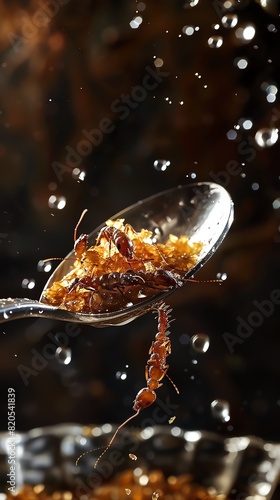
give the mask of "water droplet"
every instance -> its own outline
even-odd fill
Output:
[[[4,320],[5,319],[9,319],[9,316],[7,312],[4,312],[3,315]]]
[[[50,191],[55,191],[57,188],[57,184],[54,182],[50,182],[52,183],[49,183],[48,187]]]
[[[276,95],[273,93],[271,93],[267,95],[266,98],[267,102],[271,103],[275,102],[276,98]]]
[[[164,63],[163,59],[160,58],[156,58],[154,62],[155,67],[162,67]]]
[[[86,176],[86,172],[76,167],[72,171],[72,176],[75,180],[80,181],[84,181]]]
[[[248,25],[243,31],[243,36],[244,40],[249,41],[253,39],[255,35],[256,30],[255,29],[252,25]]]
[[[68,365],[71,361],[72,357],[72,352],[70,348],[64,347],[60,347],[59,345],[56,350],[55,356],[57,360],[60,364]]]
[[[136,29],[140,26],[143,21],[143,18],[141,16],[137,16],[132,19],[132,20],[129,24],[132,29]]]
[[[54,195],[49,196],[48,205],[51,208],[59,209],[59,210],[63,209],[66,205],[66,199],[64,196]]]
[[[236,38],[240,40],[241,42],[246,43],[250,41],[254,38],[255,34],[255,29],[253,26],[249,25],[246,27],[239,27],[235,30],[235,34]]]
[[[257,191],[260,187],[260,186],[257,182],[253,182],[255,183],[252,183],[251,187],[253,191]]]
[[[125,488],[125,493],[128,495],[132,494],[131,493],[131,489],[127,488]]]
[[[228,422],[230,419],[230,414],[229,416],[230,409],[228,401],[220,399],[217,399],[213,401],[212,400],[211,407],[212,416],[217,419],[222,421],[223,422]]]
[[[219,48],[221,47],[223,43],[223,39],[222,37],[217,35],[214,35],[208,39],[208,44],[210,48]]]
[[[35,281],[36,280],[32,279],[25,278],[23,279],[21,284],[22,288],[27,289],[33,289],[35,286]]]
[[[193,172],[189,174],[186,174],[187,179],[189,176],[191,179],[195,179],[197,176],[197,174]]]
[[[222,21],[223,26],[226,28],[232,28],[236,26],[238,22],[238,16],[235,14],[227,14],[223,16],[221,21]]]
[[[278,31],[278,30],[274,24],[269,24],[267,27],[268,31],[272,32],[273,33],[277,33]]]
[[[267,128],[263,128],[258,131],[255,135],[255,140],[258,145],[259,146],[263,148],[269,147],[273,145],[277,142],[278,138],[278,129],[275,128],[271,129]]]
[[[127,372],[123,371],[117,371],[115,376],[117,380],[125,380],[127,377]]]
[[[51,271],[52,267],[52,266],[51,262],[47,262],[43,260],[40,260],[37,265],[37,270],[40,272],[46,272],[46,273]]]
[[[232,129],[230,129],[227,133],[227,135],[226,133],[228,139],[231,140],[235,140],[237,138],[237,134],[236,130]]]
[[[189,335],[188,335],[184,333],[184,334],[181,335],[179,339],[179,342],[184,345],[188,344],[190,342],[190,338]]]
[[[189,0],[185,1],[183,8],[184,6],[184,10],[185,9],[191,8],[195,6],[199,3],[199,0]]]
[[[182,31],[185,35],[189,36],[193,35],[193,34],[195,31],[194,26],[189,26],[187,25],[183,27]]]
[[[244,119],[242,118],[239,122],[244,130],[250,130],[252,128],[253,124],[253,122],[249,119]]]
[[[244,68],[245,70],[248,65],[248,60],[244,58],[236,58],[234,61],[234,65],[238,67],[238,68],[243,70]]]
[[[279,197],[275,199],[272,204],[273,209],[278,210],[280,207],[280,197]],[[280,230],[280,225],[278,229]]]
[[[168,170],[166,169],[170,166],[170,162],[169,160],[159,159],[154,161],[154,168],[158,171],[163,171]]]
[[[227,279],[227,273],[225,272],[220,272],[216,274],[217,279],[224,281]]]
[[[210,340],[207,334],[200,333],[191,337],[191,345],[194,350],[199,353],[206,353],[210,345]]]
[[[137,459],[137,456],[135,454],[131,453],[130,452],[129,457],[130,459],[134,461],[138,460]]]

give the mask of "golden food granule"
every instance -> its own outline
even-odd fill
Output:
[[[113,499],[123,500],[159,500],[163,498],[170,500],[226,500],[226,496],[221,494],[216,493],[214,488],[207,488],[194,483],[191,475],[187,474],[165,477],[161,471],[157,470],[143,473],[149,480],[143,485],[139,484],[132,470],[125,470],[115,476],[112,480],[89,493],[85,494],[79,495],[74,491],[57,491],[49,493],[39,485],[38,489],[35,487],[25,486],[16,494],[8,493],[7,500],[102,500],[115,500]]]
[[[86,248],[85,242],[77,240],[75,245],[76,257],[71,269],[60,281],[56,281],[44,292],[42,301],[51,305],[74,312],[92,314],[111,312],[127,308],[153,296],[179,286],[182,286],[185,273],[193,267],[202,248],[202,243],[190,243],[188,237],[184,235],[178,237],[170,234],[165,243],[155,243],[153,233],[145,229],[137,232],[121,218],[114,221],[109,220],[99,234],[96,245]],[[104,231],[108,229],[118,231],[110,236]],[[78,246],[82,244],[82,250]]]

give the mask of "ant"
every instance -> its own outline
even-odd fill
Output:
[[[68,287],[67,296],[77,288],[92,292],[89,298],[88,307],[89,311],[93,312],[93,294],[99,294],[105,301],[106,292],[120,293],[125,300],[128,292],[130,301],[139,301],[137,292],[141,291],[146,297],[151,295],[151,290],[154,294],[161,292],[167,292],[175,288],[181,288],[187,281],[196,282],[198,280],[182,277],[179,273],[162,268],[154,271],[155,272],[139,270],[137,272],[133,270],[129,270],[125,272],[112,272],[96,277],[86,275],[81,278],[75,278]],[[221,282],[221,280],[209,280],[206,282]]]
[[[177,288],[182,286],[186,280],[179,275],[165,269],[159,269],[154,272],[140,270],[136,272],[132,270],[123,273],[115,272],[104,274],[96,278],[89,276],[85,276],[81,278],[76,278],[72,283],[68,289],[69,293],[78,287],[95,292],[107,290],[116,290],[121,291],[122,288],[132,286],[138,285],[150,288],[159,289],[163,291],[166,291],[172,288]]]
[[[109,255],[111,251],[111,247],[112,243],[115,245],[118,251],[121,255],[127,259],[132,259],[134,255],[134,245],[130,238],[124,233],[129,230],[134,231],[132,227],[128,224],[126,224],[123,231],[117,228],[108,226],[104,226],[100,231],[97,237],[96,241],[96,245],[99,245],[102,238],[106,239],[109,243]],[[74,248],[76,259],[80,262],[82,262],[85,256],[88,249],[88,235],[83,233],[77,239],[77,232],[78,228],[88,209],[84,209],[74,229]],[[56,258],[48,258],[50,259],[45,259],[45,261],[56,260]],[[59,258],[57,259],[59,260],[64,260]]]
[[[128,230],[132,230],[132,227],[128,224],[126,224],[123,231],[117,228],[109,226],[104,226],[100,231],[97,237],[96,241],[96,245],[99,245],[102,239],[106,239],[109,243],[109,254],[110,256],[112,242],[114,244],[120,254],[124,257],[128,259],[132,259],[134,255],[134,247],[133,243],[129,237],[125,234]],[[85,254],[88,248],[88,234],[81,234],[77,240],[77,236],[76,238],[78,228],[87,210],[86,208],[82,213],[76,226],[74,232],[74,248],[77,259],[81,260]]]
[[[96,240],[96,245],[100,245],[99,244],[103,237],[105,239],[109,242],[109,254],[110,256],[112,242],[115,245],[120,254],[124,257],[128,259],[132,259],[134,255],[134,245],[132,241],[128,237],[125,233],[133,228],[128,224],[126,224],[123,231],[117,228],[109,226],[106,226],[101,229]]]
[[[156,307],[158,318],[158,331],[155,337],[155,341],[152,342],[149,352],[150,357],[147,362],[145,370],[145,375],[147,386],[143,388],[137,393],[133,406],[135,413],[123,422],[116,430],[108,444],[95,462],[94,467],[95,469],[100,460],[108,450],[114,441],[118,433],[126,424],[139,415],[140,411],[152,405],[155,401],[157,396],[155,391],[163,385],[161,381],[166,375],[172,383],[177,393],[179,393],[178,389],[168,376],[167,373],[169,367],[166,363],[166,358],[171,352],[171,343],[169,337],[170,314],[172,309],[163,302],[161,302]],[[83,453],[77,458],[76,463],[77,464],[83,456],[95,450],[91,449]]]
[[[140,270],[136,272],[131,270],[122,273],[118,272],[111,272],[97,277],[93,277],[89,275],[74,279],[68,288],[66,300],[68,300],[68,295],[78,287],[81,289],[92,292],[88,299],[88,303],[87,307],[89,312],[94,312],[95,307],[94,302],[94,294],[98,294],[102,298],[102,302],[105,303],[106,297],[106,293],[112,292],[122,294],[118,299],[118,308],[121,308],[121,296],[124,300],[129,297],[129,301],[139,301],[138,295],[141,290],[144,298],[160,292],[166,292],[175,288],[182,287],[186,281],[180,275],[165,269],[159,269],[154,272],[144,271]]]

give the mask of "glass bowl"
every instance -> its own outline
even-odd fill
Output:
[[[18,491],[25,485],[43,485],[51,491],[68,491],[67,498],[86,500],[94,488],[113,481],[122,471],[129,470],[141,477],[154,469],[169,477],[175,477],[190,474],[194,482],[208,489],[214,495],[224,495],[229,498],[257,500],[277,498],[277,487],[280,474],[280,444],[265,441],[257,437],[249,436],[225,437],[216,433],[201,430],[187,431],[174,425],[149,427],[143,429],[128,427],[121,430],[112,446],[100,460],[96,469],[92,466],[116,428],[112,424],[83,426],[76,424],[61,424],[59,425],[33,429],[28,432],[18,433],[11,438],[7,433],[0,433],[0,470],[1,492],[6,491],[9,466],[7,458],[12,440],[16,441],[16,487]],[[76,467],[75,463],[78,456],[91,448],[100,448],[83,456]],[[129,490],[125,488],[124,497],[129,498]],[[115,495],[103,498],[123,498]],[[185,498],[177,495],[165,498]],[[1,500],[7,497],[2,493]]]

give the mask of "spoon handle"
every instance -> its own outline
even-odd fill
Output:
[[[5,323],[5,322],[28,317],[35,317],[50,318],[62,320],[67,321],[71,321],[72,317],[71,313],[63,310],[59,310],[58,308],[44,304],[38,301],[25,298],[5,298],[0,300],[0,323]]]

